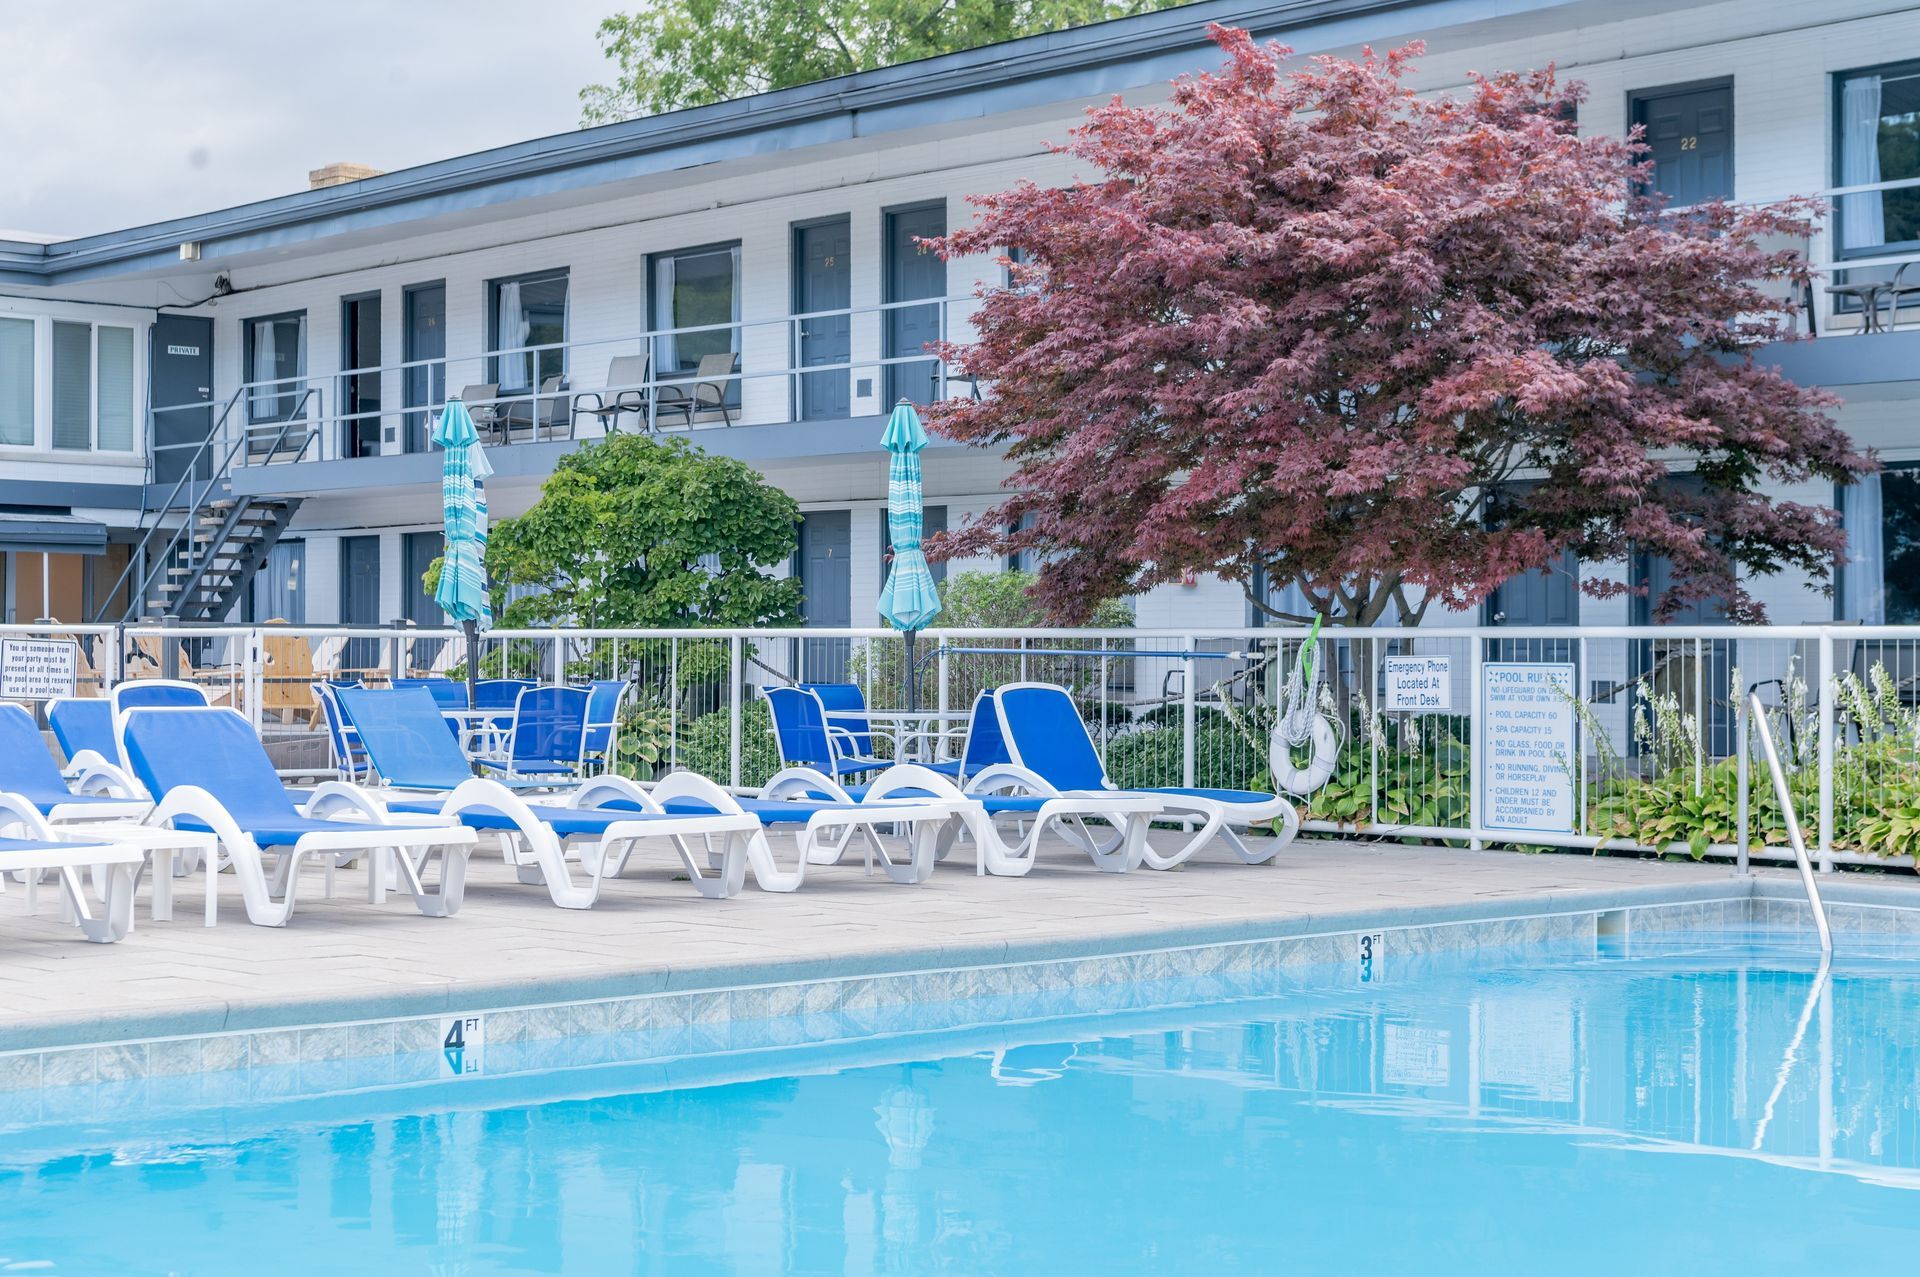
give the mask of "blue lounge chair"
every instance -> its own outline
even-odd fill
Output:
[[[286,793],[263,746],[244,717],[226,708],[135,708],[121,717],[121,743],[136,776],[157,802],[150,823],[214,833],[238,878],[250,921],[265,926],[284,926],[293,912],[302,862],[312,857],[330,866],[355,859],[370,860],[369,900],[384,899],[388,852],[422,914],[450,917],[463,899],[466,863],[476,836],[465,826],[423,823],[400,825],[328,818],[312,804],[304,815]],[[441,860],[438,887],[430,892],[421,873],[437,850]],[[279,856],[275,878],[283,895],[273,899],[264,865],[266,852]],[[351,787],[331,781],[336,797]]]
[[[921,883],[931,876],[943,829],[979,805],[966,799],[918,796],[905,799],[833,800],[738,797],[691,772],[673,772],[644,791],[636,782],[617,775],[586,781],[572,797],[571,805],[606,810],[657,810],[680,815],[745,814],[769,831],[791,832],[798,852],[793,869],[776,864],[768,840],[762,838],[749,848],[749,863],[758,886],[769,892],[792,892],[804,885],[809,864],[836,864],[845,845],[857,832],[866,834],[868,873],[877,861],[891,881],[904,885]],[[897,861],[878,835],[881,827],[908,826],[907,857]],[[609,868],[601,868],[607,877],[617,876],[625,864],[624,854]]]
[[[474,831],[500,834],[503,854],[524,881],[543,881],[556,904],[570,908],[589,908],[597,899],[604,879],[597,868],[617,855],[622,866],[636,842],[649,837],[671,839],[696,889],[710,898],[724,898],[743,886],[751,842],[764,839],[759,822],[739,814],[690,815],[665,813],[648,799],[642,808],[602,812],[590,808],[530,804],[497,779],[477,779],[459,745],[442,729],[437,708],[425,691],[352,689],[339,693],[339,706],[365,748],[373,770],[391,789],[380,796],[384,806],[360,810],[376,821],[389,812],[454,818]],[[720,848],[716,875],[704,874],[686,840],[695,837]],[[331,786],[321,786],[308,810],[335,810],[343,799]],[[592,879],[585,886],[575,882],[566,862],[571,841]],[[400,796],[399,790],[436,795],[432,798]],[[363,793],[345,799],[357,807]],[[725,792],[705,781],[716,795]]]
[[[582,744],[582,765],[597,759],[600,773],[604,774],[613,771],[618,741],[619,716],[630,686],[625,680],[594,680],[589,685]]]
[[[527,687],[517,697],[502,759],[477,759],[483,767],[515,779],[546,778],[550,783],[563,784],[577,779],[583,769],[583,752],[589,697],[587,690],[566,686]]]
[[[427,690],[441,710],[465,711],[469,708],[465,684],[443,677],[427,677],[423,678],[397,678],[391,680],[391,687],[395,690],[418,688]]]
[[[1267,863],[1298,834],[1299,818],[1291,803],[1278,795],[1257,791],[1208,788],[1160,787],[1123,791],[1112,784],[1068,690],[1058,685],[1028,682],[1002,686],[993,693],[1001,730],[1013,763],[988,768],[969,782],[969,790],[1002,785],[1045,795],[1147,794],[1162,799],[1168,817],[1200,820],[1200,827],[1178,850],[1167,856],[1148,846],[1143,863],[1156,870],[1179,866],[1217,837],[1244,863]],[[1278,837],[1261,840],[1258,851],[1242,840],[1234,828],[1271,820],[1282,822]]]
[[[819,692],[803,686],[775,686],[761,689],[769,705],[777,750],[783,767],[808,767],[836,779],[884,771],[890,764],[856,748],[863,739],[871,749],[871,739],[830,721]]]
[[[76,776],[93,767],[104,766],[118,768],[112,704],[105,698],[70,697],[51,700],[47,703],[48,723],[66,760],[64,771],[70,776]]]
[[[107,820],[138,821],[153,807],[150,801],[116,785],[112,791],[72,792],[49,752],[32,714],[21,705],[0,702],[0,790],[25,800],[53,823],[62,824]]]

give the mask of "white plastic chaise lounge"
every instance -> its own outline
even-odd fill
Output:
[[[992,695],[1011,763],[987,768],[969,780],[970,792],[1005,786],[1043,795],[1149,794],[1163,800],[1167,818],[1198,819],[1201,826],[1171,855],[1147,846],[1144,864],[1153,869],[1169,869],[1182,864],[1217,837],[1244,864],[1269,863],[1299,832],[1299,816],[1291,803],[1277,794],[1235,789],[1164,787],[1122,790],[1112,784],[1068,690],[1055,684],[1027,682],[1004,685]],[[1282,822],[1277,837],[1260,840],[1257,849],[1242,839],[1236,830],[1273,819]]]
[[[590,779],[573,795],[571,806],[604,810],[646,810],[650,807],[674,814],[746,814],[756,819],[767,833],[791,833],[796,851],[792,868],[782,868],[774,858],[768,838],[751,847],[749,865],[761,890],[792,893],[805,884],[810,864],[836,864],[847,842],[857,833],[865,836],[869,874],[877,862],[890,880],[901,885],[921,884],[931,877],[943,831],[980,805],[962,796],[828,800],[739,797],[692,773],[676,772],[643,790],[636,782],[616,775]],[[905,859],[896,859],[879,834],[883,827],[907,826]],[[602,873],[617,877],[626,862],[624,854]]]
[[[141,708],[121,714],[120,741],[137,778],[157,801],[148,823],[214,833],[238,879],[250,922],[265,926],[284,926],[294,910],[302,863],[311,858],[331,866],[346,858],[369,862],[369,901],[383,900],[387,860],[397,868],[419,911],[430,916],[452,916],[462,902],[467,859],[476,839],[472,829],[443,822],[400,824],[335,819],[300,812],[288,795],[248,720],[228,708]],[[268,851],[279,857],[273,880],[283,894],[277,901],[271,894],[265,861]],[[440,860],[437,889],[429,890],[423,872],[436,851]]]
[[[948,776],[917,765],[894,766],[864,786],[843,786],[822,773],[805,768],[787,768],[773,777],[762,791],[764,798],[802,797],[846,801],[898,799],[941,799],[954,803],[961,814],[943,831],[934,856],[943,861],[961,833],[975,844],[975,875],[1024,876],[1033,868],[1043,836],[1052,829],[1089,855],[1098,870],[1123,873],[1143,864],[1151,821],[1166,810],[1163,799],[1143,794],[1051,795],[1003,792],[1010,782],[976,792],[964,791]],[[1010,762],[990,692],[982,692],[974,703],[957,775],[961,780]],[[845,843],[816,847],[815,863],[835,863],[844,852]],[[1108,822],[1117,833],[1104,836],[1086,827],[1088,819]],[[1002,830],[1001,823],[1010,820],[1017,826],[1011,842]]]
[[[89,942],[108,943],[120,940],[131,930],[137,870],[146,862],[142,851],[107,841],[74,841],[0,836],[0,875],[15,871],[36,875],[50,870],[55,873],[62,887],[68,915]],[[98,917],[93,912],[77,871],[86,867],[105,868],[105,902]],[[0,829],[9,827],[2,819]]]
[[[566,796],[545,795],[545,802],[528,801],[499,779],[475,778],[465,753],[449,731],[432,694],[421,687],[401,690],[341,689],[336,702],[385,787],[373,793],[332,781],[318,787],[306,810],[317,815],[351,809],[376,822],[390,814],[439,816],[459,822],[476,833],[497,834],[505,859],[524,883],[544,882],[556,906],[587,909],[597,901],[604,880],[598,868],[615,857],[623,866],[636,843],[653,837],[671,840],[694,887],[707,898],[725,898],[740,890],[755,842],[765,845],[761,823],[746,814],[669,814],[643,793],[643,808],[606,811],[555,804]],[[725,791],[695,776],[680,784],[685,792],[724,799]],[[718,859],[717,873],[704,873],[688,840],[701,839],[706,858]],[[570,851],[584,864],[588,882],[576,882],[568,864]]]

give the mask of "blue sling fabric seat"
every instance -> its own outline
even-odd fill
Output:
[[[778,754],[784,767],[807,766],[834,777],[865,774],[884,770],[889,763],[871,756],[871,735],[863,735],[829,721],[825,704],[817,691],[805,686],[775,687],[761,689],[768,703]],[[859,748],[864,740],[866,749]]]

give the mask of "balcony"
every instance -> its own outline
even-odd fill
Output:
[[[245,384],[234,389],[215,423],[216,446],[202,451],[199,441],[172,447],[235,457],[235,489],[269,491],[287,487],[295,462],[305,467],[294,487],[425,481],[439,473],[429,434],[448,396],[465,402],[496,467],[508,474],[544,474],[558,455],[580,442],[618,432],[706,436],[707,447],[752,459],[871,450],[876,438],[868,423],[902,397],[917,402],[977,393],[975,382],[924,351],[966,322],[978,300],[970,294],[509,348]],[[205,402],[155,407],[152,413],[209,412]],[[378,459],[378,468],[339,464]]]

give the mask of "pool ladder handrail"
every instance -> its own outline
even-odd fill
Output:
[[[1748,721],[1757,722],[1760,744],[1777,799],[1781,806],[1788,837],[1812,911],[1822,954],[1831,955],[1833,948],[1830,927],[1780,758],[1772,728],[1756,687],[1749,689],[1740,717],[1738,750],[1739,804],[1738,856],[1740,872],[1746,872],[1748,855],[1748,826],[1749,766],[1746,736]]]

